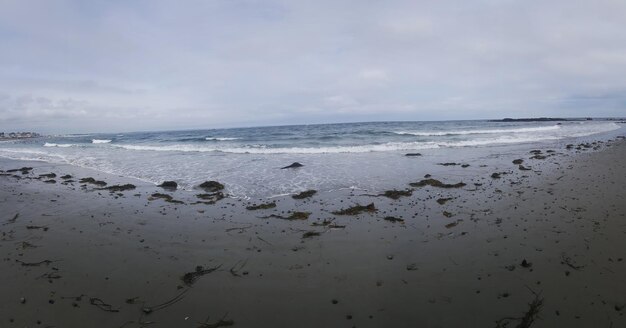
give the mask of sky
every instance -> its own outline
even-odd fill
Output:
[[[547,116],[556,117],[603,117],[626,116],[626,0],[563,0],[541,1],[486,0],[416,1],[349,0],[280,1],[272,0],[95,0],[0,0],[0,131],[32,130],[47,133],[110,132],[394,120],[436,120]]]

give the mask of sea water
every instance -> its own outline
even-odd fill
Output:
[[[206,180],[217,180],[225,184],[232,197],[269,197],[313,189],[325,191],[347,188],[371,190],[381,190],[405,185],[407,181],[416,179],[433,170],[438,162],[474,162],[521,147],[539,144],[554,146],[620,131],[622,125],[609,121],[581,121],[556,122],[506,122],[472,121],[418,122],[381,122],[284,126],[177,131],[84,134],[64,135],[0,142],[0,156],[24,160],[41,160],[53,163],[66,163],[114,174],[136,178],[157,184],[165,180],[175,180],[184,188],[189,189]],[[280,169],[294,162],[305,165],[297,169]],[[406,153],[419,153],[423,156],[407,157]]]

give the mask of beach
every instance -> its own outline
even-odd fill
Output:
[[[280,196],[203,199],[196,196],[207,192],[192,188],[166,190],[145,181],[66,164],[0,158],[0,242],[2,291],[0,313],[1,327],[483,327],[620,327],[626,325],[626,237],[626,143],[621,137],[603,141],[556,148],[529,144],[466,163],[461,154],[451,162],[434,158],[424,175],[406,174],[404,183],[392,178],[393,187],[386,190],[339,189],[319,191],[295,200],[293,194]],[[78,182],[88,177],[106,182],[106,186]],[[133,184],[127,191],[105,188]],[[407,160],[405,154],[393,153],[397,160]]]

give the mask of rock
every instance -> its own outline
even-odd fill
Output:
[[[535,159],[542,160],[546,158],[546,156],[537,154],[538,155],[535,155],[529,158],[531,159]]]
[[[516,159],[511,163],[518,165],[523,163],[525,161],[522,159]]]
[[[218,191],[218,192],[209,193],[201,194],[196,195],[197,198],[208,201],[209,202],[203,202],[209,204],[213,204],[218,201],[226,197],[223,193]]]
[[[90,177],[86,178],[83,178],[78,181],[81,183],[87,183],[94,184],[100,186],[106,186],[107,184],[106,182],[102,181],[95,180],[94,178]]]
[[[157,186],[166,189],[176,190],[178,185],[177,184],[175,181],[165,181],[159,185]]]
[[[422,156],[422,154],[420,153],[409,153],[405,154],[405,156],[410,157],[415,157]]]
[[[251,206],[246,207],[247,210],[254,210],[267,209],[274,208],[276,207],[276,203],[272,202],[273,203],[269,203],[257,205],[256,204]]]
[[[436,165],[447,166],[452,166],[461,165],[460,163],[448,162],[446,163],[439,163]]]
[[[519,170],[528,171],[526,170],[531,170],[531,168],[527,167],[524,166],[520,164],[519,166]]]
[[[315,190],[306,190],[308,191],[304,191],[298,194],[292,195],[292,198],[295,199],[303,199],[311,197],[317,193],[317,191]]]
[[[462,164],[461,166],[462,168],[466,168],[470,166],[469,164]]]
[[[41,174],[38,176],[42,177],[51,178],[49,179],[54,178],[56,177],[56,174],[54,173],[49,173],[47,174]]]
[[[425,179],[418,182],[408,184],[414,187],[421,187],[429,185],[430,186],[444,188],[460,188],[466,186],[466,184],[462,182],[455,184],[445,184],[438,180],[434,179]]]
[[[132,190],[136,188],[136,186],[132,184],[125,184],[123,185],[115,185],[104,188],[102,189],[112,192],[117,192],[121,191]]]
[[[224,189],[224,185],[216,181],[206,181],[204,182],[197,187],[206,190],[204,191],[212,192],[216,192]]]
[[[44,183],[48,183],[53,184],[51,183],[56,183],[56,180],[52,179],[51,179],[44,181]]]
[[[285,169],[296,168],[303,167],[304,165],[297,162],[295,162],[287,166],[281,168],[281,169]]]
[[[70,179],[73,177],[70,175],[65,175],[60,177],[62,178],[60,179],[68,180],[66,179]]]
[[[178,204],[184,204],[184,202],[178,200],[174,200],[170,195],[159,193],[155,193],[151,195],[151,197],[147,199],[149,200],[162,199],[167,202]]]
[[[521,266],[525,268],[530,268],[532,265],[533,264],[529,262],[525,259],[523,259],[522,263],[521,261]]]
[[[441,204],[439,205],[443,205],[448,201],[454,199],[452,198],[439,198],[437,201],[437,203]]]
[[[500,173],[494,173],[491,175],[491,178],[496,179],[502,178],[501,177]]]

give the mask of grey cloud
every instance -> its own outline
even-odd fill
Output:
[[[100,130],[140,130],[162,128],[194,128],[242,125],[353,121],[394,118],[403,120],[484,118],[506,116],[610,116],[626,114],[621,101],[580,99],[579,95],[612,94],[626,89],[626,3],[608,0],[590,1],[404,1],[382,2],[342,1],[189,1],[184,4],[168,1],[87,2],[72,0],[43,2],[9,0],[0,12],[0,89],[13,101],[0,100],[0,129],[9,124],[27,125],[35,117],[45,118],[40,125],[51,131],[81,132],[79,126]],[[33,101],[20,111],[16,99],[26,94],[49,99],[49,103]]]

